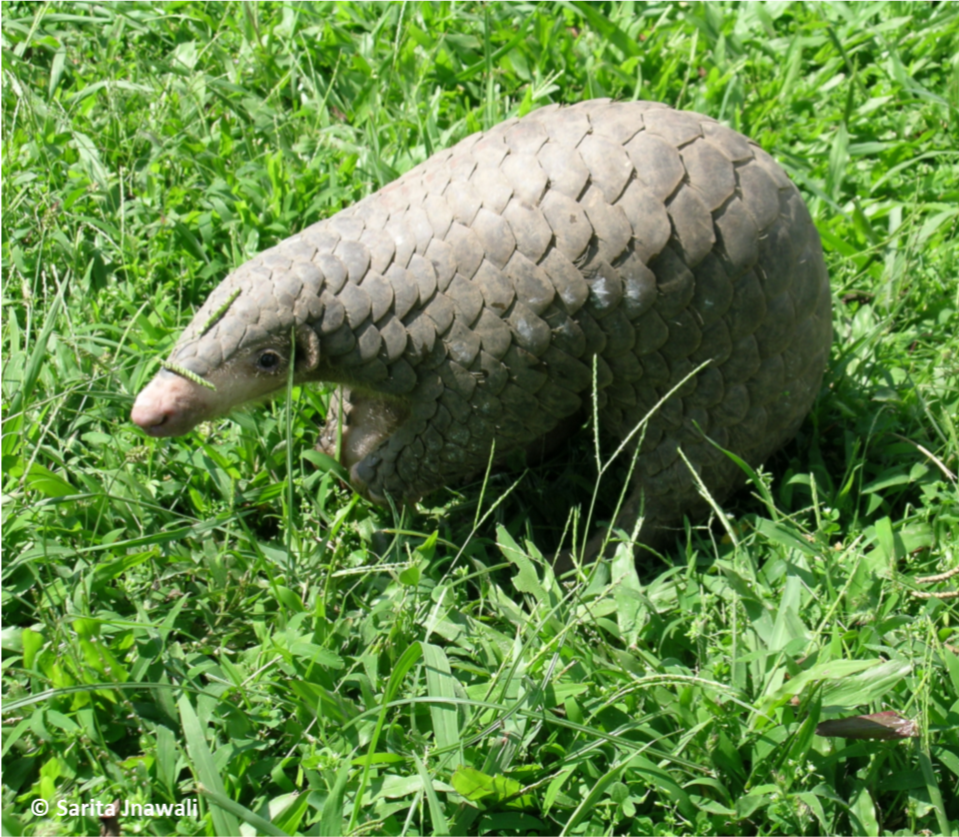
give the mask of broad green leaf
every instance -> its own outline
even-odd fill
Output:
[[[432,719],[434,737],[437,748],[452,751],[440,758],[439,767],[455,768],[461,764],[463,760],[457,705],[453,702],[457,697],[454,678],[446,654],[438,646],[428,643],[422,643],[423,661],[426,673],[428,695],[438,701],[430,704],[430,714]]]
[[[432,824],[432,834],[442,837],[447,837],[450,833],[446,814],[433,786],[432,780],[419,756],[414,753],[413,757],[415,761],[418,773],[421,779],[429,807]]]
[[[183,694],[177,702],[181,722],[187,750],[193,770],[207,792],[216,796],[212,800],[211,814],[216,831],[220,834],[239,834],[239,824],[236,818],[235,803],[227,796],[218,770],[206,740],[206,736],[195,711],[187,696]],[[280,833],[278,829],[271,829],[264,833]]]

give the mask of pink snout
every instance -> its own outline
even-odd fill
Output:
[[[184,378],[164,369],[138,394],[131,412],[131,420],[149,435],[155,437],[166,437],[182,435],[213,414],[213,405],[207,396],[213,393]]]

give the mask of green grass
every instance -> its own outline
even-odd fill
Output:
[[[57,802],[167,803],[199,797],[199,816],[132,816],[121,823],[128,834],[293,834],[947,834],[959,831],[959,665],[956,599],[913,595],[955,589],[955,580],[922,585],[915,579],[956,568],[959,540],[959,5],[947,3],[781,4],[177,4],[4,4],[3,59],[3,833],[93,834],[96,816],[57,813]],[[654,99],[707,113],[754,137],[781,161],[803,190],[823,238],[834,289],[835,346],[821,394],[798,438],[768,464],[759,484],[727,504],[736,541],[697,521],[658,564],[635,568],[627,555],[602,563],[572,584],[558,584],[546,562],[574,504],[587,505],[596,473],[588,440],[544,466],[437,493],[403,520],[363,503],[344,487],[337,469],[311,452],[327,396],[307,390],[172,441],[150,441],[127,419],[132,401],[211,287],[244,259],[379,188],[438,149],[515,113],[596,96]],[[920,736],[902,742],[819,737],[819,721],[891,709],[918,723]],[[51,802],[46,818],[29,812],[37,797]],[[615,478],[600,493],[615,503]]]

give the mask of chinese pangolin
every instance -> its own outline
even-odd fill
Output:
[[[594,390],[602,428],[623,439],[672,388],[681,385],[651,416],[640,445],[632,492],[618,523],[628,528],[641,506],[650,532],[701,508],[698,481],[720,500],[742,481],[741,471],[719,447],[756,466],[795,434],[819,388],[831,341],[831,296],[819,237],[798,190],[771,157],[749,139],[708,117],[655,103],[593,100],[566,107],[551,105],[466,138],[360,202],[294,235],[235,270],[210,294],[161,370],[136,399],[131,419],[151,436],[176,436],[238,405],[286,388],[291,357],[295,382],[324,381],[341,385],[319,446],[331,449],[331,427],[344,423],[341,456],[356,490],[374,501],[416,501],[430,490],[483,471],[491,456],[530,446],[592,412]]]

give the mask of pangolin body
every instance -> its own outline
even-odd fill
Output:
[[[819,237],[798,191],[771,157],[750,140],[710,118],[655,103],[594,100],[567,107],[549,106],[467,138],[434,156],[368,198],[280,243],[235,270],[215,289],[181,337],[166,366],[138,396],[131,418],[152,436],[177,435],[237,405],[285,387],[291,353],[296,382],[327,381],[343,385],[347,436],[342,455],[357,489],[373,500],[416,500],[428,491],[485,469],[493,444],[498,455],[535,443],[590,405],[595,381],[601,424],[622,439],[667,393],[704,363],[651,418],[644,434],[626,517],[635,515],[642,499],[652,526],[674,521],[700,504],[693,468],[714,497],[722,498],[742,480],[740,471],[710,440],[756,466],[794,435],[818,391],[831,340],[830,292]]]

